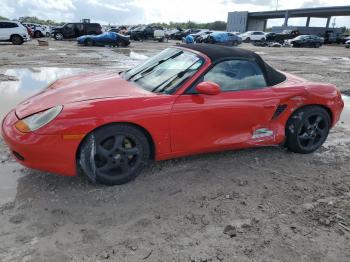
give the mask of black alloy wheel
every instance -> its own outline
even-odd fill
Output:
[[[292,116],[288,121],[287,126],[286,132],[287,138],[286,144],[289,149],[294,152],[301,153],[309,153],[313,152],[319,148],[324,142],[328,136],[331,123],[330,117],[328,112],[324,108],[317,106],[310,106],[297,111]]]
[[[90,137],[82,144],[80,152],[80,158],[84,159],[85,166],[81,166],[85,172],[93,172],[93,174],[87,174],[91,179],[91,175],[95,176],[96,181],[103,184],[112,185],[124,184],[135,178],[141,171],[148,162],[150,158],[150,146],[146,136],[140,129],[131,125],[123,124],[116,124],[101,128],[89,135]],[[93,141],[93,147],[89,141]],[[92,136],[94,140],[90,140]]]

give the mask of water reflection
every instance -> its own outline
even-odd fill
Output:
[[[19,178],[24,176],[24,175],[18,167],[18,163],[9,163],[7,164],[0,164],[1,169],[0,170],[0,176],[2,181],[0,185],[0,206],[4,205],[6,203],[13,201],[16,195],[17,191],[17,181]]]
[[[14,106],[28,97],[40,91],[44,88],[49,84],[59,78],[69,75],[76,74],[83,71],[83,69],[75,68],[67,68],[45,67],[38,68],[32,68],[10,69],[1,72],[0,87],[0,121],[6,113],[14,107]]]

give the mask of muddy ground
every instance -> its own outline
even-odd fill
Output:
[[[0,189],[0,261],[269,261],[350,261],[350,131],[348,118],[343,118],[343,122],[333,129],[325,145],[318,151],[309,155],[293,154],[279,147],[253,149],[203,155],[155,163],[133,182],[122,186],[108,187],[90,184],[84,177],[69,178],[27,169],[15,163],[0,138],[0,177],[2,181]],[[72,42],[60,42],[50,41],[50,47],[36,47],[36,40],[22,46],[0,45],[0,81],[10,81],[4,72],[9,68],[54,67],[75,67],[93,71],[118,70],[137,63],[144,55],[149,56],[172,44],[155,42],[135,43],[129,48],[93,48],[78,47]],[[343,92],[350,90],[350,52],[342,47],[328,46],[317,49],[263,48],[245,44],[242,46],[259,52],[265,60],[279,69],[296,74],[311,80],[335,83]]]

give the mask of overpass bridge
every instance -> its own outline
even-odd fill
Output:
[[[320,18],[326,18],[327,20],[324,28],[327,29],[330,25],[331,18],[335,16],[350,16],[350,5],[348,6],[339,6],[327,7],[307,8],[298,9],[280,10],[273,11],[253,12],[243,11],[235,12],[229,12],[227,22],[227,31],[235,32],[256,31],[265,31],[268,18],[269,19],[273,19],[280,18],[284,19],[283,27],[288,29],[288,19],[298,17],[307,17],[305,27],[309,27],[311,17]]]

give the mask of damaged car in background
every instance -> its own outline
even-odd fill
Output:
[[[135,41],[154,40],[156,40],[160,42],[164,41],[166,38],[165,32],[163,27],[154,25],[147,25],[143,26],[140,26],[133,29],[130,33],[130,38]]]
[[[324,38],[316,36],[317,35],[301,35],[288,41],[288,43],[292,45],[294,47],[310,47],[317,48],[321,47],[324,43]]]
[[[227,45],[236,46],[241,44],[242,42],[242,38],[232,33],[228,32],[213,32],[207,36],[203,42],[208,43],[214,44]]]
[[[350,40],[348,40],[347,42],[346,40],[345,46],[346,48],[350,48]]]
[[[307,81],[301,78],[275,70],[265,62],[254,52],[238,48],[205,44],[189,44],[168,48],[136,67],[123,72],[89,73],[63,78],[51,84],[44,90],[21,103],[8,113],[2,124],[2,135],[17,161],[27,167],[73,177],[82,171],[91,181],[110,185],[123,184],[135,178],[153,160],[157,161],[202,153],[255,147],[283,145],[293,152],[305,154],[314,152],[324,143],[331,129],[338,121],[344,105],[341,95],[334,85]]]
[[[112,32],[108,32],[98,35],[85,35],[77,38],[77,43],[81,45],[90,46],[111,46],[116,47],[114,46],[121,47],[125,47],[130,45],[130,37],[118,33]]]

